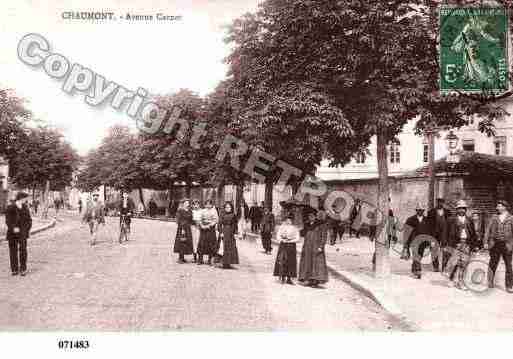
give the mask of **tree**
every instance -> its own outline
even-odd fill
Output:
[[[354,154],[364,150],[372,136],[376,136],[378,158],[379,188],[377,208],[381,214],[388,213],[389,200],[387,146],[397,136],[408,121],[417,119],[417,130],[420,134],[426,128],[434,125],[457,127],[467,124],[467,115],[477,113],[482,116],[481,127],[482,131],[493,131],[492,121],[501,110],[494,102],[509,95],[489,93],[478,95],[456,94],[444,97],[438,91],[437,6],[442,2],[427,0],[402,1],[397,0],[379,1],[368,0],[354,1],[267,0],[262,3],[257,14],[247,14],[233,23],[227,40],[234,48],[227,60],[237,89],[253,110],[269,111],[282,93],[288,106],[298,114],[291,126],[300,124],[300,131],[306,133],[313,143],[320,137],[325,144],[325,153],[333,165],[344,165]],[[377,276],[385,276],[389,273],[388,254],[383,231],[375,247]],[[318,106],[304,106],[300,93],[312,93],[329,105],[334,116],[327,116],[325,110],[319,111]],[[287,120],[288,116],[276,111],[277,115],[268,119],[275,122]],[[270,141],[270,146],[274,148],[277,144]]]
[[[142,187],[152,188],[153,184],[151,179],[144,170],[144,166],[141,155],[143,148],[142,138],[130,132],[129,127],[117,125],[110,128],[108,134],[104,139],[99,147],[88,154],[78,176],[78,187],[86,191],[91,191],[104,185],[120,190],[128,190],[126,191],[138,190],[140,199],[144,206],[144,199],[142,193]]]
[[[26,137],[26,132],[25,125],[27,121],[31,119],[31,112],[25,108],[24,100],[16,96],[13,90],[3,89],[0,92],[0,155],[5,156],[8,160],[15,155],[17,151],[17,144]]]
[[[62,190],[72,182],[73,178],[73,174],[77,167],[79,157],[69,143],[63,140],[62,134],[55,130],[47,127],[38,127],[30,130],[24,138],[16,141],[16,154],[11,158],[10,167],[10,176],[13,183],[23,188],[29,188],[33,190],[45,188],[47,182],[50,182],[50,189],[56,191]]]
[[[187,197],[191,194],[192,182],[205,183],[207,177],[203,176],[200,170],[204,163],[202,151],[191,145],[194,128],[205,121],[204,100],[196,94],[188,90],[183,89],[174,94],[156,97],[156,101],[160,108],[171,113],[175,107],[180,109],[179,118],[182,123],[176,122],[172,119],[167,122],[163,131],[152,135],[141,134],[142,139],[141,162],[144,170],[152,179],[156,187],[172,191],[175,181],[186,182]]]

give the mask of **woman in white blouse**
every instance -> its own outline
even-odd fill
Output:
[[[219,221],[218,213],[213,204],[212,200],[206,200],[205,207],[201,212],[201,217],[199,225],[200,232],[199,243],[197,248],[198,260],[199,265],[203,264],[203,256],[208,254],[208,264],[211,265],[213,256],[217,253],[217,248],[216,227]]]
[[[273,275],[280,277],[282,283],[286,283],[290,284],[294,284],[290,278],[297,278],[297,254],[296,243],[299,243],[300,233],[298,227],[293,224],[294,215],[291,213],[287,215],[285,220],[279,227],[277,233],[277,238],[280,242]]]

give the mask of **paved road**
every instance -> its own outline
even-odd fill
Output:
[[[275,330],[309,330],[313,329],[342,330],[393,330],[402,328],[374,303],[342,282],[334,279],[323,289],[314,289],[297,285],[293,286],[280,284],[271,275],[274,257],[262,254],[259,245],[249,241],[238,241],[241,263],[236,270],[223,270],[215,267],[176,263],[176,257],[171,255],[171,238],[176,227],[174,223],[140,220],[134,220],[132,241],[123,245],[116,243],[117,228],[115,219],[109,219],[99,236],[99,243],[93,247],[89,246],[87,229],[79,223],[78,219],[67,216],[57,227],[32,237],[29,243],[29,274],[24,278],[10,276],[8,268],[8,254],[6,242],[0,245],[0,330]]]

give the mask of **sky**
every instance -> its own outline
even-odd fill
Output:
[[[133,120],[122,111],[117,111],[109,106],[93,107],[84,102],[84,93],[80,91],[71,96],[62,90],[63,80],[53,79],[40,67],[31,67],[21,62],[17,56],[18,43],[26,34],[36,33],[44,36],[50,44],[51,52],[62,54],[72,63],[78,63],[134,92],[141,86],[152,94],[165,94],[174,92],[182,88],[187,88],[203,96],[211,92],[226,75],[227,67],[222,61],[229,52],[229,47],[223,41],[225,30],[224,26],[243,14],[257,10],[259,0],[146,0],[134,1],[106,0],[71,1],[55,0],[44,1],[12,0],[2,0],[0,7],[0,36],[2,47],[0,54],[0,87],[12,89],[27,101],[27,106],[37,118],[62,131],[66,139],[82,155],[99,145],[109,127],[115,124],[124,124],[135,128]],[[100,11],[113,12],[118,21],[95,22],[80,20],[64,20],[61,13],[70,11]],[[155,15],[159,13],[174,16],[183,16],[179,21],[129,21],[118,19],[128,13],[139,15]]]

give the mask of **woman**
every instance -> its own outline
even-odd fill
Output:
[[[224,213],[220,216],[219,225],[219,230],[220,236],[223,242],[223,256],[222,261],[224,269],[231,269],[233,264],[239,264],[239,260],[238,253],[235,240],[235,236],[237,229],[237,225],[240,213],[236,215],[234,212],[234,208],[231,202],[226,202],[224,208]]]
[[[304,282],[306,281],[310,286],[315,287],[322,283],[326,283],[328,280],[328,273],[324,248],[326,244],[327,235],[325,222],[316,219],[315,209],[311,209],[308,214],[306,222],[302,231],[304,239],[299,269],[299,281]]]
[[[288,213],[284,223],[279,228],[277,232],[277,237],[280,242],[273,275],[280,277],[282,283],[285,283],[285,278],[287,284],[294,284],[291,279],[297,277],[297,256],[296,243],[299,242],[300,235],[299,230],[293,223],[294,215],[293,213]]]
[[[192,226],[193,218],[192,212],[190,209],[190,201],[186,199],[182,201],[181,208],[177,212],[176,218],[177,224],[177,228],[174,246],[174,253],[178,253],[179,255],[178,263],[186,263],[185,255],[189,255],[193,254],[193,247],[191,227]]]
[[[197,263],[198,246],[199,242],[200,230],[200,225],[202,212],[199,201],[195,200],[192,205],[192,212],[193,220],[191,230],[193,245],[193,261]]]
[[[219,221],[218,214],[216,208],[214,208],[212,200],[207,200],[205,204],[205,209],[201,212],[200,225],[199,223],[200,232],[200,236],[198,245],[197,249],[198,255],[198,265],[203,264],[203,256],[208,254],[208,264],[211,265],[212,263],[212,258],[216,252],[217,244],[216,232],[215,230],[217,225]]]

